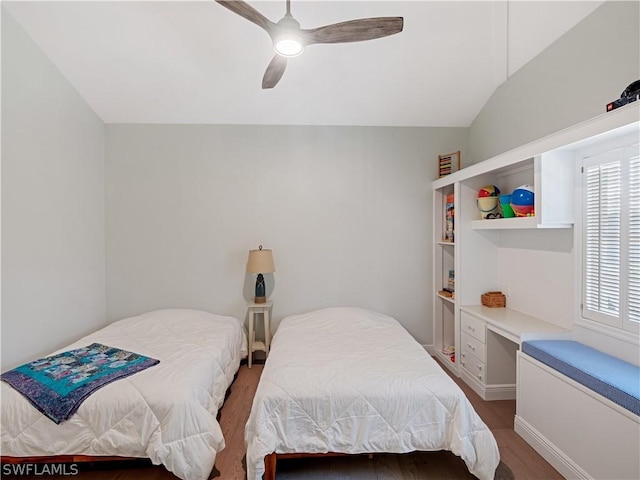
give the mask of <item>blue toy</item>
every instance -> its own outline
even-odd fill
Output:
[[[516,216],[521,217],[530,216],[534,216],[534,188],[530,185],[522,185],[515,189],[511,195],[511,206]]]

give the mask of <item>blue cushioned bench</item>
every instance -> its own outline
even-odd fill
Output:
[[[535,340],[522,342],[522,352],[534,358],[637,415],[640,415],[640,367],[631,364],[575,341],[557,340]]]

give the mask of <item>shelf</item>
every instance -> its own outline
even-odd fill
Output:
[[[537,224],[537,217],[515,217],[513,218],[487,219],[481,220],[475,220],[471,222],[471,228],[474,230],[510,229],[526,229],[549,228],[572,228],[572,223],[559,223],[547,225],[543,224]]]
[[[515,217],[513,218],[485,219],[481,220],[475,220],[471,222],[471,228],[474,230],[501,229],[526,229],[537,228],[536,217]]]
[[[438,241],[437,244],[444,246],[455,246],[455,242],[447,241]]]
[[[443,300],[450,302],[450,303],[455,304],[455,299],[453,298],[444,296],[438,293],[435,295]]]
[[[450,357],[438,350],[434,352],[436,357],[440,362],[440,363],[444,365],[454,372],[457,376],[457,370],[456,363],[452,361]]]

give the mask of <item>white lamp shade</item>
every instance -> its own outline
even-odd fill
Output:
[[[247,273],[270,273],[275,272],[275,267],[273,257],[272,250],[268,249],[261,249],[257,250],[250,250],[247,265]]]

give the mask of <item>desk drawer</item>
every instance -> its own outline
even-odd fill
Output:
[[[467,352],[471,354],[483,362],[485,359],[485,344],[481,342],[476,338],[469,335],[462,331],[462,351]]]
[[[485,338],[485,322],[463,311],[461,313],[461,322],[462,332],[470,335],[478,340],[483,344],[486,342]]]
[[[460,363],[462,367],[466,369],[471,375],[481,383],[486,384],[485,375],[485,364],[473,355],[467,352],[463,351],[461,355]]]

